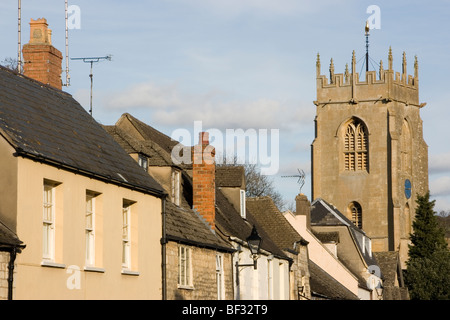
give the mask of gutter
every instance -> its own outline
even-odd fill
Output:
[[[100,180],[107,183],[112,183],[132,190],[139,191],[144,193],[153,195],[159,198],[163,198],[167,195],[165,192],[157,189],[149,188],[140,186],[114,179],[110,176],[104,176],[88,170],[81,169],[68,165],[62,163],[46,157],[28,152],[19,147],[15,147],[16,151],[15,156],[20,156],[26,158],[56,167],[59,169],[64,169],[71,172]]]

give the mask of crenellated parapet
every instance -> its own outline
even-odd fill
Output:
[[[418,63],[416,55],[414,62],[414,75],[407,75],[407,64],[406,53],[403,53],[402,62],[402,72],[395,72],[393,69],[393,61],[392,50],[390,47],[388,57],[388,68],[384,70],[383,61],[380,61],[379,71],[366,71],[364,80],[360,79],[360,74],[356,72],[356,64],[355,51],[353,51],[352,58],[351,69],[346,65],[344,73],[335,73],[335,69],[333,59],[330,60],[329,76],[321,75],[321,67],[320,56],[318,53],[316,63],[317,85],[317,99],[314,103],[317,105],[321,104],[346,103],[357,104],[363,102],[380,102],[387,103],[392,101],[396,101],[408,105],[414,105],[421,108],[425,105],[419,103],[419,92]]]

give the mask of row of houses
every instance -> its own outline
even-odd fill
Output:
[[[60,82],[52,80],[60,73],[60,62],[37,68],[44,61],[52,61],[58,54],[48,38],[47,23],[43,19],[31,22],[32,28],[41,28],[42,39],[33,38],[27,46],[27,62],[24,76],[0,66],[0,215],[0,299],[56,299],[251,300],[255,299],[300,300],[322,299],[369,300],[405,298],[407,294],[403,284],[397,253],[378,255],[372,252],[370,238],[324,199],[316,199],[311,203],[303,193],[296,196],[296,211],[280,212],[270,197],[247,198],[244,167],[239,166],[216,166],[214,146],[210,146],[208,132],[201,132],[197,146],[183,146],[183,152],[189,152],[194,162],[187,164],[175,164],[171,157],[172,149],[180,143],[126,112],[114,125],[103,126],[96,122],[72,96],[61,90]]]

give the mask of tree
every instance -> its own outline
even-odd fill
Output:
[[[216,165],[221,166],[238,166],[240,165],[244,167],[245,174],[246,190],[246,197],[260,197],[267,196],[271,197],[273,201],[277,207],[280,211],[286,206],[286,202],[284,200],[282,196],[275,188],[273,180],[269,178],[269,176],[262,174],[260,168],[257,164],[253,164],[249,163],[240,164],[236,156],[231,160],[224,158]]]
[[[9,69],[17,72],[18,70],[18,63],[17,59],[11,58],[12,57],[8,57],[1,61],[0,64],[1,65]]]
[[[413,232],[410,236],[411,244],[409,247],[409,259],[407,262],[407,268],[405,276],[405,280],[410,293],[411,299],[432,300],[450,299],[450,252],[446,243],[443,230],[439,225],[436,218],[434,210],[435,200],[431,201],[429,191],[423,196],[418,195],[416,202],[418,205],[416,209],[415,221],[413,223]]]
[[[275,189],[273,181],[266,175],[261,174],[259,167],[255,164],[245,164],[244,167],[245,171],[246,191],[246,197],[255,197],[270,196],[277,207],[280,211],[286,204],[281,194]]]

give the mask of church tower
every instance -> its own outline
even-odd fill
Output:
[[[414,62],[414,75],[407,75],[407,54],[403,53],[402,72],[394,72],[392,50],[388,51],[388,68],[384,70],[382,60],[379,71],[366,71],[364,80],[360,80],[360,75],[355,71],[356,61],[354,51],[350,72],[347,64],[344,74],[335,74],[332,58],[329,70],[329,77],[321,75],[320,58],[318,54],[316,63],[317,77],[317,91],[315,129],[315,138],[312,144],[312,199],[321,198],[332,204],[372,239],[372,248],[373,252],[388,251],[399,251],[403,268],[408,256],[408,244],[415,212],[417,194],[422,195],[428,191],[428,147],[423,138],[422,125],[420,111],[426,104],[419,101],[419,85],[417,56]]]

